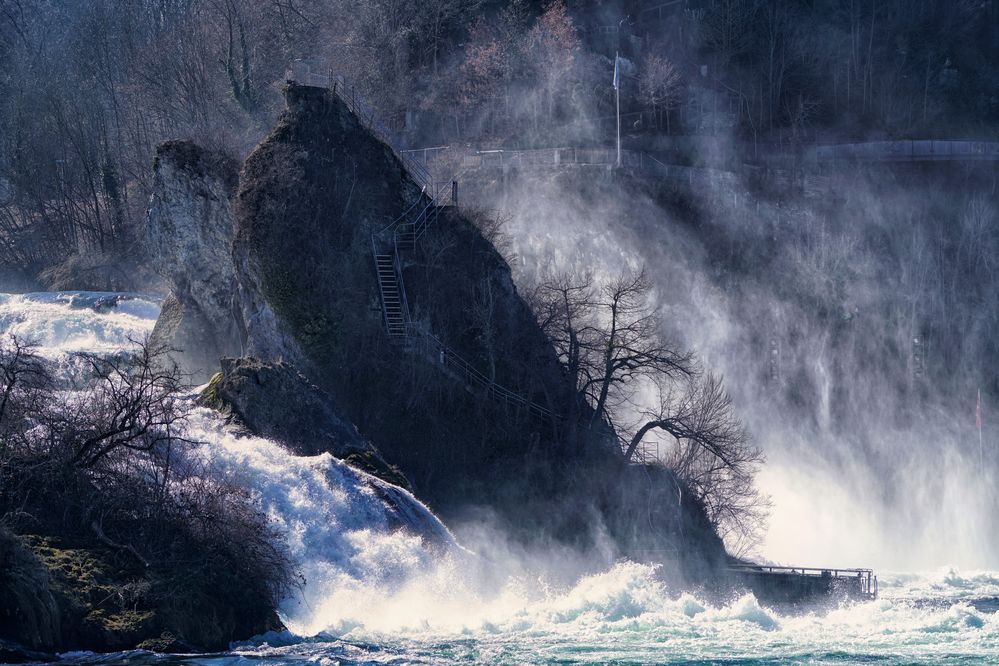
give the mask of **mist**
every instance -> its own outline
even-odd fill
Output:
[[[0,584],[0,658],[12,639],[24,660],[132,649],[297,660],[515,663],[685,660],[916,661],[991,660],[999,624],[999,467],[999,0],[0,0],[0,496]],[[121,400],[149,370],[166,382],[155,405],[184,407],[178,422],[116,426]],[[629,307],[638,354],[608,324],[607,300]],[[119,374],[52,379],[80,353]],[[787,581],[825,596],[814,609],[774,595]],[[620,302],[608,284],[638,285]],[[75,571],[99,571],[99,592]],[[101,459],[80,456],[104,437]]]
[[[989,230],[969,248],[970,218],[995,219],[995,211],[974,185],[959,193],[926,182],[935,176],[915,175],[926,189],[909,186],[873,168],[858,177],[841,173],[826,197],[747,197],[748,189],[703,193],[675,190],[595,167],[577,174],[538,170],[510,178],[507,190],[487,172],[465,176],[472,201],[509,215],[507,228],[517,280],[524,287],[546,273],[586,265],[600,277],[645,267],[656,283],[658,299],[672,333],[697,353],[708,368],[724,375],[739,412],[768,459],[757,482],[775,504],[760,554],[776,563],[864,563],[893,569],[995,566],[995,441],[985,424],[981,453],[975,423],[976,385],[989,380],[982,363],[990,357],[995,305],[986,298],[996,288],[990,267],[996,235]],[[942,261],[951,252],[971,252],[977,258],[949,271]],[[932,219],[944,197],[958,209],[941,219]],[[677,202],[696,209],[696,222],[677,214]],[[969,265],[981,268],[960,276]]]

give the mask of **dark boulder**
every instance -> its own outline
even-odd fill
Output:
[[[0,636],[15,637],[21,645],[9,644],[0,642],[0,662],[8,662],[28,654],[28,648],[45,650],[51,649],[58,644],[62,633],[60,609],[50,588],[49,574],[28,547],[23,544],[19,538],[0,528]]]
[[[308,456],[329,452],[341,458],[355,451],[370,451],[372,446],[362,438],[355,427],[337,413],[329,397],[292,366],[282,361],[265,361],[249,357],[245,358],[222,358],[221,372],[213,378],[203,397],[203,402],[211,406],[227,408],[243,425],[256,434],[279,441],[298,454]]]
[[[202,404],[228,412],[254,434],[279,441],[298,455],[309,456],[328,452],[352,465],[392,483],[408,487],[405,477],[385,462],[378,452],[338,410],[334,400],[311,382],[293,366],[283,361],[267,361],[249,357],[245,358],[222,358],[221,372],[214,376],[202,396]]]

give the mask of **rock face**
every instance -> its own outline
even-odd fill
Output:
[[[412,481],[421,498],[448,520],[461,520],[483,510],[500,515],[511,532],[527,539],[551,536],[587,548],[609,533],[623,553],[669,551],[678,571],[694,577],[724,562],[724,548],[701,509],[669,474],[625,464],[614,446],[596,438],[575,450],[567,450],[555,431],[558,426],[503,407],[444,372],[430,359],[387,340],[382,328],[378,285],[373,267],[372,246],[380,231],[412,207],[421,207],[419,190],[393,153],[362,126],[340,101],[327,90],[291,86],[285,91],[288,107],[274,130],[246,160],[236,201],[234,254],[240,283],[271,307],[305,360],[295,364],[332,396],[346,418]],[[415,247],[402,252],[402,276],[415,325],[432,332],[481,372],[521,394],[559,410],[572,399],[549,342],[513,283],[509,266],[480,229],[461,212],[448,207]]]
[[[445,514],[492,490],[491,481],[509,474],[508,458],[521,459],[544,425],[521,414],[501,414],[497,406],[430,364],[387,339],[382,328],[379,291],[371,252],[375,236],[407,211],[421,209],[427,202],[394,153],[365,127],[333,93],[319,88],[290,86],[286,90],[287,109],[270,135],[247,157],[235,205],[236,231],[233,251],[240,283],[270,306],[291,337],[303,359],[293,363],[337,400],[350,420],[391,460],[404,470],[422,497]],[[405,252],[403,274],[414,319],[500,383],[537,398],[564,399],[565,391],[552,350],[517,292],[505,261],[469,220],[452,209],[445,210],[415,250]],[[264,349],[257,332],[249,326],[250,348]],[[272,348],[263,358],[279,357]]]
[[[59,608],[51,591],[48,573],[29,550],[15,536],[0,528],[0,571],[5,572],[0,578],[0,636],[13,636],[28,647],[36,649],[50,649],[57,644],[61,636],[61,620]],[[0,650],[0,659],[4,656]]]
[[[267,362],[251,357],[237,359],[224,357],[221,361],[221,372],[213,378],[202,398],[202,403],[229,408],[242,424],[258,435],[279,440],[298,455],[309,456],[329,451],[340,458],[354,452],[372,450],[371,445],[362,438],[355,427],[336,413],[331,399],[297,370],[283,361]]]
[[[571,450],[559,431],[562,424],[498,402],[439,367],[436,354],[419,352],[420,346],[393,343],[384,333],[372,251],[381,230],[409,210],[420,210],[427,202],[394,153],[378,139],[328,90],[290,85],[286,90],[287,108],[269,136],[246,159],[230,214],[220,188],[195,181],[179,165],[159,177],[181,196],[197,196],[207,187],[212,203],[172,205],[187,222],[171,227],[195,236],[183,255],[171,254],[181,272],[196,273],[185,261],[201,266],[224,260],[226,241],[212,221],[232,220],[231,269],[217,269],[212,279],[231,286],[228,298],[189,275],[174,275],[176,300],[196,304],[203,329],[221,336],[211,355],[232,347],[263,360],[224,361],[222,374],[212,382],[206,399],[228,407],[250,429],[284,442],[302,454],[327,450],[382,478],[405,484],[383,460],[398,466],[424,501],[449,522],[490,513],[504,522],[511,535],[595,547],[610,533],[623,554],[673,549],[681,571],[692,574],[724,563],[724,548],[702,511],[672,478],[641,484],[656,474],[624,463],[615,444],[598,431]],[[448,207],[413,248],[402,252],[402,276],[414,325],[434,334],[479,372],[531,400],[564,412],[576,388],[567,384],[551,346],[513,282],[509,266],[480,228],[460,212]],[[237,324],[219,326],[227,314]],[[181,323],[195,320],[182,312]]]
[[[246,331],[246,353],[265,358],[285,358],[311,376],[324,374],[324,360],[343,351],[355,336],[377,334],[378,316],[372,316],[374,285],[371,264],[371,233],[390,222],[419,197],[419,192],[389,148],[364,129],[356,117],[327,90],[290,85],[285,92],[288,107],[269,136],[249,156],[242,171],[235,205],[236,231],[232,252],[241,289],[241,301]]]
[[[215,371],[220,355],[240,355],[242,323],[235,295],[238,291],[231,255],[233,220],[229,199],[235,188],[238,170],[235,163],[186,141],[171,141],[158,146],[154,169],[154,190],[147,216],[148,240],[152,255],[158,257],[156,269],[170,284],[171,292],[163,304],[162,314],[153,333],[153,340],[180,350],[176,357],[182,369],[192,374],[195,381],[204,381]]]

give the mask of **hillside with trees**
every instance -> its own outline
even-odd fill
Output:
[[[23,285],[131,288],[150,283],[138,230],[152,184],[149,169],[157,143],[181,137],[240,158],[262,138],[281,106],[279,89],[290,60],[311,58],[357,86],[406,147],[473,142],[514,146],[611,145],[614,132],[614,98],[610,83],[615,52],[625,58],[621,103],[627,141],[689,163],[707,159],[675,136],[754,144],[734,151],[735,159],[760,158],[759,145],[797,146],[820,137],[830,141],[876,137],[987,137],[999,118],[999,82],[993,65],[999,46],[996,2],[816,2],[800,0],[687,0],[672,3],[461,0],[333,2],[313,0],[144,0],[122,4],[114,1],[5,0],[0,11],[0,240],[0,266],[7,281]]]

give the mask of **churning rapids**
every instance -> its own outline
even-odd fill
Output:
[[[234,434],[209,411],[192,408],[187,435],[200,443],[195,451],[221,473],[235,476],[251,487],[285,540],[304,584],[279,609],[288,632],[263,636],[217,655],[180,656],[133,652],[108,655],[64,654],[62,663],[186,663],[213,664],[306,662],[319,664],[486,663],[855,663],[999,663],[999,573],[942,570],[931,573],[881,574],[881,599],[818,613],[786,615],[760,605],[750,594],[719,604],[702,601],[696,593],[671,594],[664,590],[652,567],[623,561],[608,565],[574,566],[581,574],[573,580],[557,580],[542,573],[544,557],[529,557],[498,546],[496,537],[481,540],[493,546],[464,550],[422,504],[396,488],[393,508],[385,504],[372,479],[328,456],[296,457],[269,440]],[[143,296],[84,293],[0,295],[0,332],[36,342],[44,355],[55,360],[74,351],[113,352],[150,333],[159,309],[155,300]],[[396,528],[402,519],[439,544],[429,549],[413,533]]]

